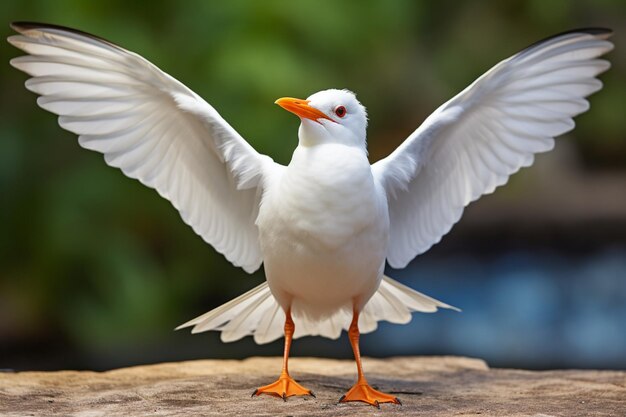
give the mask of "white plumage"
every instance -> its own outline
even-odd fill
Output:
[[[210,330],[220,330],[222,341],[230,342],[250,334],[254,335],[255,342],[259,344],[269,343],[283,336],[284,312],[271,294],[268,284],[264,282],[251,290],[207,313],[183,324],[178,328],[193,327],[192,333],[198,333]],[[366,305],[360,319],[359,327],[362,334],[376,330],[378,321],[384,320],[394,323],[405,324],[410,321],[412,312],[435,312],[439,308],[455,308],[418,292],[386,276],[382,280],[378,290]],[[351,322],[352,310],[339,309],[323,324],[306,321],[296,327],[295,338],[307,335],[317,335],[338,340],[342,330],[347,330],[347,324]],[[236,325],[232,319],[242,317],[242,325]],[[310,333],[306,333],[306,329],[310,329]],[[251,309],[244,313],[247,308]]]
[[[534,162],[534,154],[551,150],[555,144],[553,138],[574,128],[573,117],[589,109],[589,104],[585,97],[601,89],[602,83],[595,77],[609,68],[610,62],[596,58],[610,51],[613,46],[607,39],[610,31],[573,32],[555,37],[531,47],[496,65],[459,94],[436,110],[402,145],[386,158],[374,164],[372,168],[377,178],[384,184],[390,200],[391,240],[387,259],[392,267],[403,268],[416,256],[426,251],[440,240],[461,217],[464,207],[482,195],[492,193],[496,187],[506,183],[510,175]]]
[[[11,65],[31,75],[25,86],[39,95],[38,105],[58,115],[60,126],[79,135],[80,146],[103,153],[106,161],[169,199],[192,229],[235,265],[253,273],[264,262],[267,282],[180,327],[193,326],[193,333],[217,329],[226,343],[252,334],[257,344],[279,339],[293,314],[296,336],[319,335],[336,339],[356,315],[361,333],[375,330],[378,320],[407,323],[413,311],[429,312],[451,307],[383,276],[385,261],[400,269],[440,240],[460,218],[466,205],[507,182],[510,175],[533,162],[535,154],[553,149],[555,137],[574,128],[573,117],[590,108],[585,98],[603,86],[596,76],[609,68],[609,62],[597,58],[611,50],[610,31],[598,29],[573,31],[556,36],[532,46],[495,66],[455,97],[440,107],[388,157],[370,166],[366,155],[366,110],[348,90],[325,90],[302,100],[283,98],[276,103],[300,116],[299,144],[288,167],[282,166],[255,151],[207,102],[140,56],[88,34],[52,25],[21,23],[12,25],[18,33],[8,41],[29,54],[12,60]],[[361,401],[396,402],[394,398],[380,396]]]
[[[262,262],[257,229],[254,224],[263,166],[272,164],[270,159],[259,154],[225,122],[211,106],[186,87],[138,55],[88,35],[58,27],[18,24],[13,27],[22,34],[9,37],[10,43],[30,54],[10,60],[12,65],[32,76],[25,84],[28,89],[40,95],[37,101],[40,107],[59,115],[60,126],[78,135],[82,147],[103,153],[107,164],[119,168],[127,175],[156,190],[179,210],[182,217],[200,236],[233,263],[249,272],[257,270]]]

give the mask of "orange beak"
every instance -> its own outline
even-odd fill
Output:
[[[286,110],[293,113],[302,118],[306,118],[311,120],[316,121],[321,118],[333,121],[325,114],[319,110],[309,105],[309,101],[305,100],[288,97],[284,97],[279,99],[274,102]]]

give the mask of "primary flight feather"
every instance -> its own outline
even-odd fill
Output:
[[[38,105],[58,115],[60,126],[79,135],[80,146],[103,153],[106,162],[153,189],[173,204],[193,230],[235,265],[251,273],[264,264],[267,281],[239,297],[179,327],[193,326],[193,332],[219,330],[226,343],[251,334],[257,343],[266,343],[285,335],[284,367],[278,380],[255,391],[282,397],[313,394],[288,376],[288,356],[291,339],[310,334],[336,338],[347,329],[357,362],[358,381],[340,401],[363,401],[373,405],[400,400],[369,387],[363,374],[358,346],[359,334],[375,330],[378,320],[407,323],[414,311],[429,312],[451,307],[384,276],[385,261],[400,269],[440,240],[460,218],[466,205],[507,182],[510,175],[533,162],[534,154],[551,150],[556,137],[574,128],[573,117],[589,109],[586,97],[603,87],[597,76],[610,67],[608,62],[598,58],[612,49],[607,29],[583,29],[564,33],[535,44],[495,66],[456,96],[440,107],[390,155],[370,166],[366,150],[366,111],[351,91],[334,89],[318,92],[304,100],[286,97],[275,102],[300,117],[299,141],[288,167],[256,152],[205,100],[140,56],[93,35],[63,27],[36,23],[15,23],[11,26],[18,33],[7,40],[28,54],[11,60],[11,64],[31,76],[25,87],[39,95]]]

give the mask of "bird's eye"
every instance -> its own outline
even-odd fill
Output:
[[[346,113],[346,109],[345,107],[340,105],[341,106],[337,106],[334,111],[335,113],[338,117],[342,118],[344,117]]]

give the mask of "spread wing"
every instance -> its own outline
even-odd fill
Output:
[[[553,149],[555,137],[574,128],[573,117],[589,109],[589,104],[585,97],[601,89],[602,83],[595,77],[609,68],[610,63],[597,58],[612,49],[613,44],[606,40],[612,33],[604,29],[584,29],[561,34],[538,43],[499,63],[464,90],[439,108],[389,156],[373,165],[374,177],[383,185],[388,199],[391,227],[387,259],[392,267],[403,268],[416,256],[426,251],[440,240],[460,218],[466,205],[507,182],[510,175],[533,162],[534,154]]]
[[[266,172],[277,167],[268,157],[259,154],[206,102],[182,84],[140,56],[94,36],[63,27],[33,23],[13,23],[12,28],[20,34],[7,38],[10,43],[29,54],[11,60],[12,65],[33,77],[26,81],[26,87],[40,96],[36,102],[43,108],[58,115],[61,127],[77,134],[82,147],[103,153],[107,165],[119,168],[127,175],[154,189],[178,209],[183,219],[199,235],[235,265],[253,273],[262,263],[255,220],[258,208],[259,188]]]

